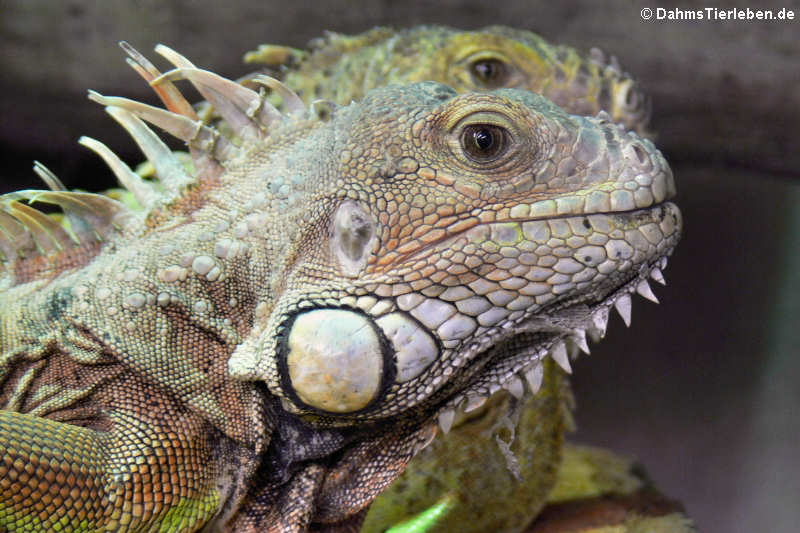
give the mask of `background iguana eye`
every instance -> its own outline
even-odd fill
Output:
[[[475,124],[464,127],[461,137],[461,145],[466,155],[472,160],[478,162],[489,162],[494,160],[505,152],[509,144],[509,139],[510,135],[505,129],[498,126],[487,124]]]
[[[470,72],[476,84],[481,85],[487,88],[497,88],[505,86],[509,76],[509,67],[502,61],[495,58],[486,58],[473,61],[470,65]]]

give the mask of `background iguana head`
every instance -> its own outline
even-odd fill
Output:
[[[442,82],[459,92],[488,91],[504,88],[526,89],[543,95],[571,113],[591,116],[604,109],[614,120],[642,135],[646,134],[650,115],[650,101],[637,82],[624,72],[616,58],[594,48],[587,56],[568,46],[552,44],[533,32],[495,25],[469,32],[443,26],[426,25],[406,29],[378,28],[354,36],[330,32],[325,37],[312,41],[310,53],[282,46],[264,45],[244,57],[247,62],[265,64],[308,100],[322,98],[345,104],[363,97],[366,91],[389,84],[431,80]]]

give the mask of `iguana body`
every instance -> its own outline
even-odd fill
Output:
[[[521,532],[544,506],[556,481],[563,450],[566,431],[571,421],[569,391],[561,369],[547,359],[539,392],[517,398],[507,390],[498,391],[479,408],[459,411],[450,433],[440,435],[414,458],[397,481],[378,497],[371,507],[361,533],[377,533],[392,525],[400,523],[446,497],[452,498],[452,505],[437,517],[435,524],[424,530],[434,532]]]
[[[140,69],[159,89],[173,114],[124,100],[94,96],[126,127],[154,165],[167,192],[157,194],[95,141],[84,140],[106,159],[146,209],[145,217],[101,196],[66,192],[42,169],[54,193],[14,193],[3,198],[0,225],[5,266],[0,321],[0,403],[6,411],[0,412],[0,527],[10,531],[334,531],[357,527],[369,502],[435,434],[435,420],[449,426],[455,408],[526,376],[534,383],[547,353],[561,360],[565,341],[604,327],[611,306],[629,313],[630,292],[643,289],[679,239],[680,212],[667,200],[674,188],[669,167],[651,144],[605,120],[570,116],[540,97],[519,91],[457,97],[449,88],[431,83],[378,90],[348,108],[305,108],[286,90],[291,116],[282,116],[253,92],[196,68],[172,51],[160,49],[179,69],[164,78],[135,53]],[[212,102],[244,142],[237,147],[192,120],[192,112],[166,79],[187,78]],[[197,172],[189,176],[136,115],[159,125],[189,143]],[[29,198],[61,205],[72,221],[68,232],[18,201]]]

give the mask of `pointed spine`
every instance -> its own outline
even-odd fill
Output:
[[[572,374],[572,371],[566,347],[564,341],[558,340],[552,349],[550,353],[553,360],[568,374]]]
[[[577,329],[574,333],[573,339],[578,348],[585,354],[590,354],[590,350],[586,338],[586,331],[581,329]]]
[[[606,331],[609,318],[609,308],[604,306],[596,311],[592,316],[592,321],[594,326],[599,332],[601,338],[605,336]]]
[[[71,239],[65,231],[56,221],[44,214],[16,200],[12,200],[0,205],[3,210],[21,224],[31,235],[38,251],[42,255],[50,255],[60,252]]]
[[[101,95],[94,91],[89,91],[89,99],[107,107],[111,106],[121,108],[132,113],[141,119],[158,127],[175,137],[185,142],[188,146],[209,154],[218,159],[224,159],[230,149],[229,142],[214,129],[204,125],[200,120],[194,120],[179,114],[122,97],[109,97]]]
[[[151,83],[156,84],[177,79],[185,79],[191,82],[200,93],[214,106],[223,118],[228,121],[236,132],[244,138],[258,139],[262,137],[262,128],[267,129],[283,120],[283,115],[263,97],[257,93],[233,81],[229,80],[209,71],[193,68],[178,68],[165,73]]]
[[[452,409],[444,409],[439,413],[438,418],[439,425],[443,432],[443,433],[447,434],[450,430],[454,421],[455,417],[455,411]]]
[[[198,119],[197,115],[192,107],[173,83],[164,83],[157,86],[151,86],[167,108],[171,111],[185,116],[194,120]],[[124,51],[128,54],[127,63],[146,81],[150,83],[161,75],[160,71],[142,54],[125,41],[121,41],[119,44]]]
[[[159,83],[153,83],[156,79],[161,77],[162,73],[148,60],[140,53],[124,41],[119,44],[129,56],[127,63],[148,82],[165,105],[169,111],[193,121],[200,120],[197,114],[171,81],[163,80]],[[194,143],[189,144],[192,159],[199,176],[209,180],[219,176],[224,171],[218,161],[223,161],[229,158],[232,145],[224,139],[218,139],[218,133],[213,128],[206,130],[196,138]],[[180,55],[174,53],[183,59],[183,64],[193,67],[191,63]],[[169,49],[160,45],[163,49]]]
[[[532,394],[537,394],[541,387],[544,375],[544,369],[541,363],[537,362],[530,368],[524,372],[525,379],[531,390]]]
[[[306,105],[298,95],[286,85],[274,78],[263,75],[256,75],[253,79],[253,81],[267,87],[281,97],[287,110],[289,115],[298,115],[304,113],[307,109]]]
[[[21,191],[13,194],[25,195],[32,202],[42,202],[58,206],[74,220],[73,229],[80,239],[89,238],[103,241],[113,230],[121,230],[128,222],[131,213],[124,205],[104,195],[71,191]]]
[[[662,272],[658,267],[654,267],[650,273],[650,277],[657,282],[662,285],[666,285],[666,281],[664,276]]]
[[[262,138],[262,133],[253,118],[253,114],[260,106],[260,95],[239,85],[241,90],[235,89],[224,83],[230,81],[210,72],[197,69],[179,68],[167,72],[153,81],[151,85],[156,86],[167,81],[173,81],[179,79],[185,79],[191,82],[200,93],[232,127],[236,134],[245,139],[253,141]],[[233,82],[229,83],[237,85]]]
[[[115,175],[120,185],[133,194],[137,202],[148,211],[154,207],[158,201],[158,194],[155,189],[137,174],[131,170],[129,166],[119,159],[117,155],[103,143],[92,138],[84,136],[77,141],[100,156]]]
[[[629,327],[631,323],[632,304],[632,300],[630,294],[624,294],[618,298],[614,303],[615,308],[618,312],[623,320],[626,326]]]
[[[38,161],[34,161],[33,170],[47,185],[52,191],[65,191],[67,189],[57,176],[44,165]]]
[[[123,229],[131,219],[131,214],[123,205],[108,197],[92,193],[85,193],[62,190],[22,190],[0,196],[0,252],[2,256],[2,269],[11,275],[4,277],[0,282],[5,287],[11,286],[31,275],[31,271],[17,279],[15,266],[19,260],[42,258],[46,261],[33,268],[49,276],[59,270],[52,268],[60,265],[68,269],[74,268],[83,262],[89,261],[100,248],[96,244],[102,241],[114,231]],[[61,224],[55,217],[49,216],[28,205],[35,202],[51,204],[60,207],[70,223],[68,227]],[[69,249],[88,245],[80,254],[65,254]]]
[[[159,177],[173,197],[177,197],[183,188],[192,182],[193,178],[187,174],[180,162],[172,152],[154,132],[140,119],[132,113],[119,107],[107,106],[105,111],[122,125],[134,140],[147,158],[154,166]]]
[[[517,376],[513,376],[504,384],[504,388],[509,391],[509,393],[517,399],[522,399],[524,392],[524,387],[522,382]]]
[[[159,43],[154,49],[157,53],[166,59],[176,67],[181,68],[195,69],[196,67],[193,63],[184,56],[168,46]]]
[[[0,251],[3,263],[12,262],[15,258],[19,256],[20,249],[26,247],[21,241],[26,240],[30,241],[30,235],[26,233],[22,225],[10,215],[6,213],[0,208]]]
[[[653,292],[651,288],[646,279],[642,279],[637,286],[636,290],[638,294],[647,299],[657,304],[659,303],[659,301]]]
[[[40,162],[34,160],[34,165],[33,170],[50,188],[54,192],[68,192],[68,190],[56,175]],[[86,238],[87,236],[85,231],[86,225],[79,215],[70,210],[65,210],[65,216],[74,230],[72,231],[64,227],[64,231],[75,244],[80,244],[81,241],[75,232]],[[37,196],[42,197],[40,192]]]

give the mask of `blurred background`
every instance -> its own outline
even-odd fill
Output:
[[[587,50],[596,46],[616,56],[653,97],[652,127],[676,177],[687,231],[666,272],[668,287],[654,286],[661,306],[637,298],[629,332],[618,317],[611,322],[607,339],[574,364],[578,430],[573,439],[638,457],[665,494],[682,501],[702,532],[797,532],[800,519],[800,133],[800,2],[751,4],[752,9],[794,10],[794,21],[672,21],[641,18],[642,8],[675,7],[700,10],[708,5],[690,0],[671,6],[649,0],[603,2],[471,1],[274,1],[200,0],[80,1],[0,0],[0,191],[42,186],[30,169],[34,158],[43,162],[69,186],[98,191],[113,185],[111,174],[93,154],[75,143],[82,134],[101,139],[132,165],[142,159],[122,130],[85,96],[87,88],[155,103],[149,89],[127,65],[116,43],[123,38],[146,54],[158,42],[166,43],[204,67],[234,79],[252,70],[241,62],[242,54],[266,42],[302,47],[325,30],[356,34],[377,25],[444,24],[466,29],[501,23],[535,31],[551,41]]]

